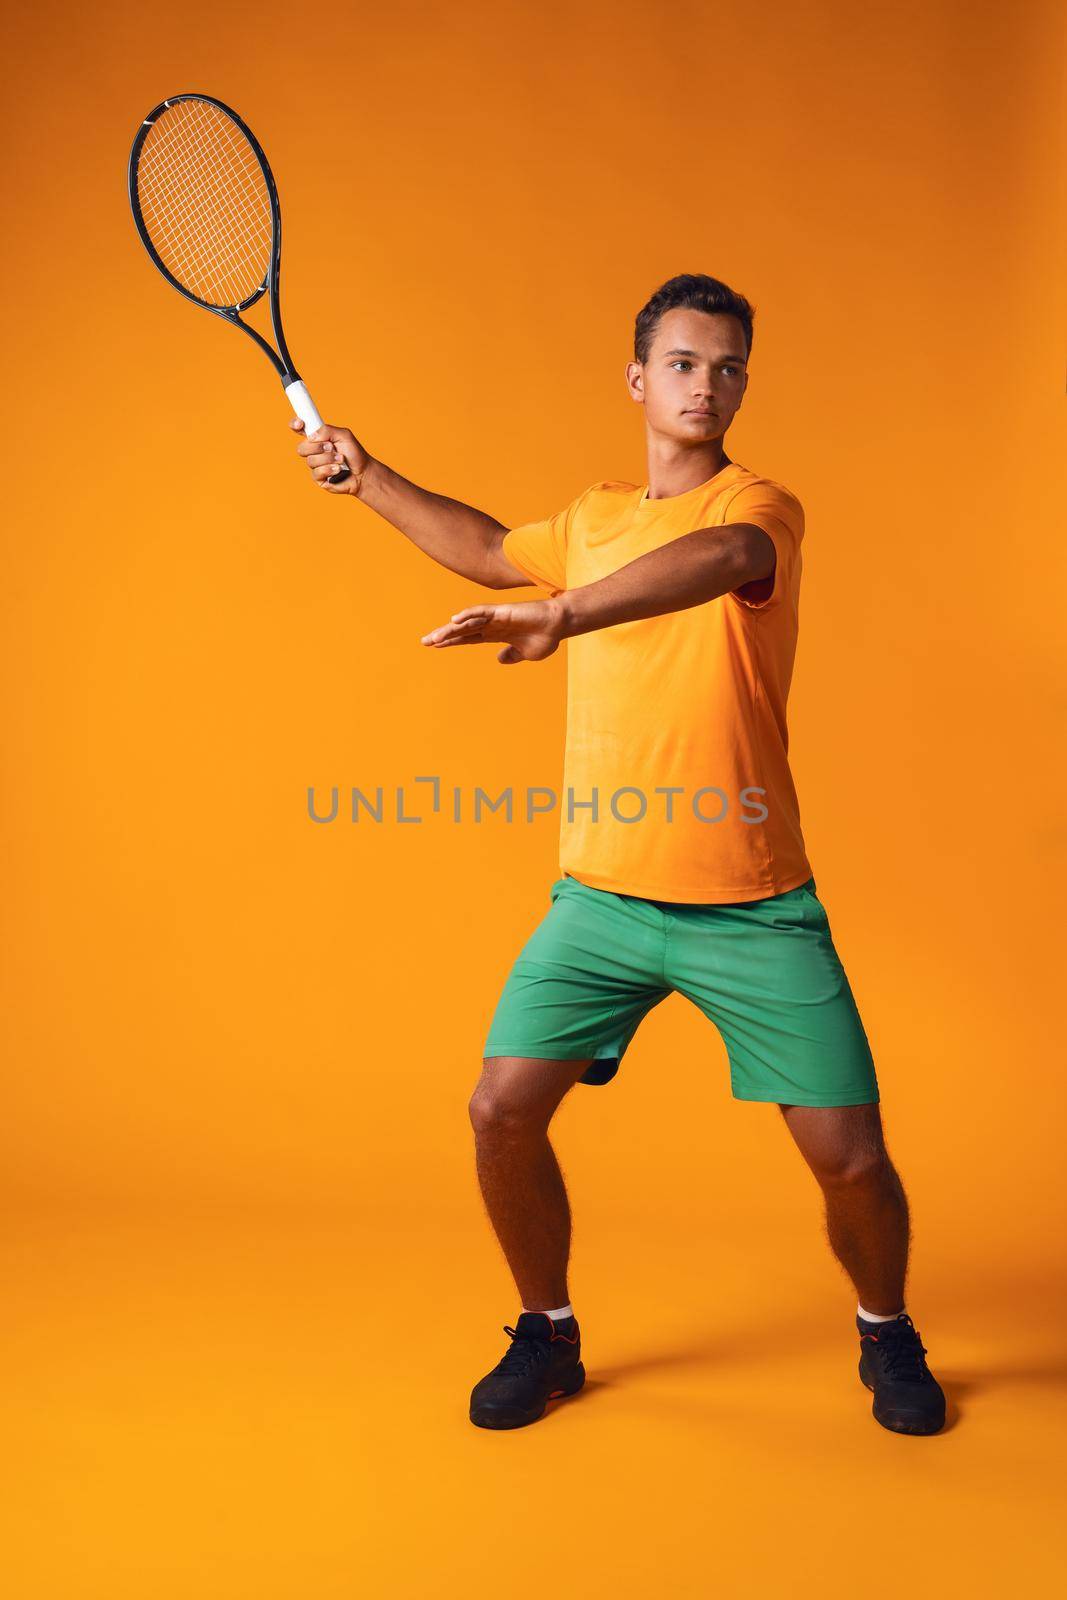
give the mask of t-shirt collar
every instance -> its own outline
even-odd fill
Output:
[[[674,496],[661,497],[650,501],[648,497],[648,483],[644,487],[636,507],[637,511],[671,506],[685,502],[690,497],[695,496],[726,480],[729,474],[738,471],[743,472],[747,470],[736,461],[732,461],[703,483],[697,485],[689,490]]]

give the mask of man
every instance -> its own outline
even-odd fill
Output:
[[[903,1301],[909,1234],[907,1199],[885,1147],[872,1054],[807,859],[787,756],[786,704],[796,647],[804,511],[791,491],[728,458],[723,440],[747,390],[754,317],[750,302],[713,277],[682,274],[663,285],[639,313],[626,378],[631,398],[644,408],[649,483],[599,482],[548,520],[509,529],[472,507],[420,489],[374,459],[347,430],[326,426],[297,448],[326,492],[358,496],[442,565],[492,589],[538,584],[550,597],[530,603],[468,606],[421,640],[433,649],[493,641],[502,664],[545,659],[568,639],[568,715],[560,879],[551,887],[550,908],[516,959],[494,1014],[471,1107],[480,1188],[523,1304],[508,1351],[471,1393],[470,1420],[484,1428],[511,1429],[539,1419],[550,1399],[577,1393],[584,1381],[579,1331],[566,1283],[571,1219],[564,1182],[548,1137],[549,1120],[572,1085],[609,1082],[644,1015],[671,992],[686,994],[717,1027],[726,1043],[734,1098],[775,1103],[824,1194],[829,1243],[856,1288],[861,1379],[874,1392],[873,1416],[891,1431],[927,1435],[943,1427],[945,1402]]]

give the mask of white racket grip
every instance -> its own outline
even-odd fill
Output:
[[[305,436],[310,435],[323,425],[323,421],[303,381],[298,380],[284,388],[295,415],[305,424]]]

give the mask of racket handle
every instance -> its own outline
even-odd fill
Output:
[[[296,415],[305,424],[305,436],[312,434],[323,425],[323,421],[303,381],[298,379],[285,387],[285,392]]]

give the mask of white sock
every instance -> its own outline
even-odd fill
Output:
[[[905,1315],[905,1309],[902,1307],[900,1312],[888,1316],[884,1315],[871,1313],[865,1310],[861,1305],[857,1305],[857,1314],[862,1320],[873,1323],[880,1323],[895,1320],[900,1316]]]
[[[554,1321],[558,1321],[565,1320],[573,1316],[573,1306],[569,1303],[561,1308],[541,1312]],[[523,1307],[523,1311],[526,1312],[528,1308]]]

